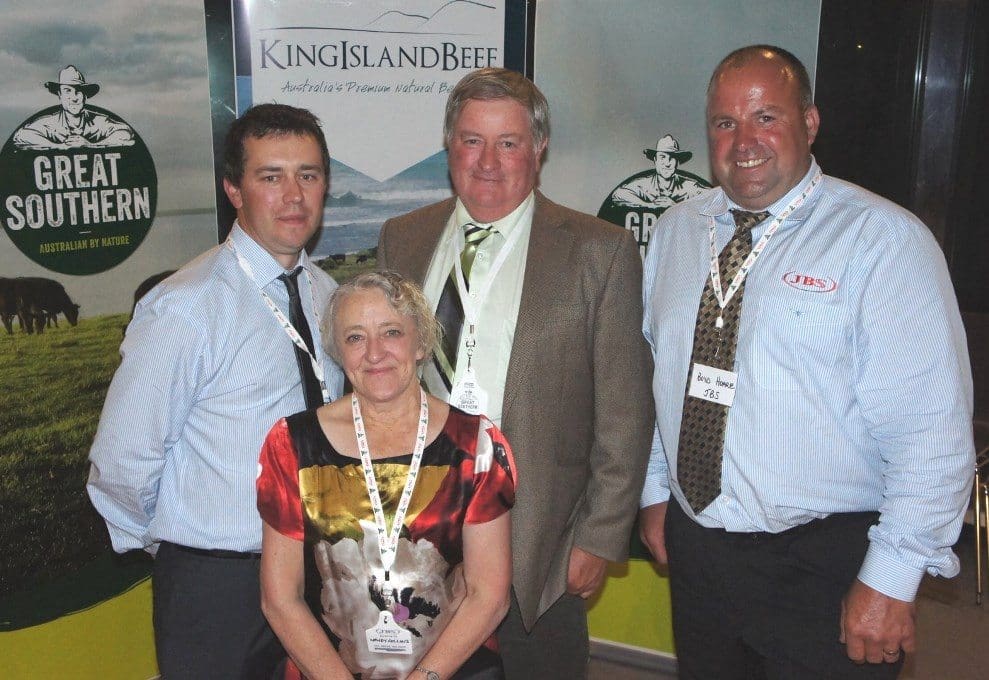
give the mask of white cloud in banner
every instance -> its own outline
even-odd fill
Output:
[[[444,108],[450,89],[468,72],[482,66],[502,66],[504,58],[504,0],[367,0],[357,3],[314,3],[310,0],[254,0],[248,3],[250,16],[253,102],[278,101],[311,108],[323,121],[334,158],[377,181],[384,181],[443,149],[442,126]]]

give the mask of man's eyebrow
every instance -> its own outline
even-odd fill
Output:
[[[254,169],[254,174],[277,173],[282,173],[288,171],[287,167],[285,165],[277,164],[262,165]],[[299,171],[313,172],[314,171],[323,172],[323,167],[319,164],[303,164],[298,167]]]

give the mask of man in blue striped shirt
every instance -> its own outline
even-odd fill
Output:
[[[106,520],[115,551],[142,549],[156,555],[153,574],[155,636],[159,667],[164,678],[269,678],[284,653],[260,611],[258,575],[262,525],[256,509],[255,483],[260,446],[271,425],[280,417],[322,404],[318,376],[324,374],[324,398],[339,396],[343,376],[321,348],[318,317],[336,283],[308,258],[304,248],[321,224],[328,183],[329,154],[318,120],[308,111],[270,103],[250,109],[232,125],[226,144],[224,188],[238,215],[228,240],[189,263],[139,301],[121,347],[122,362],[111,383],[90,458],[92,465],[88,487],[93,504]],[[312,341],[303,350],[304,324],[291,322],[289,281],[293,279]],[[303,378],[304,361],[314,372]]]
[[[893,678],[914,646],[914,597],[924,573],[953,577],[960,570],[953,550],[967,502],[974,460],[971,424],[972,386],[964,332],[943,255],[928,229],[909,212],[856,186],[822,174],[810,152],[820,122],[805,68],[791,53],[762,44],[734,51],[716,68],[707,93],[707,125],[711,165],[720,187],[667,210],[654,231],[644,267],[644,332],[654,351],[657,426],[640,515],[642,537],[659,562],[669,562],[674,628],[681,678]],[[740,303],[734,360],[719,368],[699,362],[695,335],[717,339],[729,323],[730,305]],[[755,212],[751,256],[743,249],[737,274],[720,281],[718,252],[739,239],[731,210]],[[709,407],[699,400],[721,405],[724,425],[698,431],[694,414]],[[702,293],[715,296],[725,316],[717,321],[697,312]],[[711,447],[715,484],[706,495],[696,491],[709,467],[697,462]]]

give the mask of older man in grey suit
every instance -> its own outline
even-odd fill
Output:
[[[641,334],[640,259],[631,233],[551,202],[534,189],[550,129],[547,101],[531,81],[512,71],[490,68],[470,73],[451,91],[444,130],[455,197],[384,223],[379,244],[379,264],[420,281],[444,324],[448,339],[422,377],[431,390],[462,409],[484,412],[503,429],[515,451],[519,474],[517,504],[513,516],[514,587],[512,607],[498,634],[507,678],[585,678],[588,647],[585,600],[601,587],[608,562],[624,560],[652,431],[649,352]]]

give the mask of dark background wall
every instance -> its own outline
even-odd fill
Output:
[[[824,171],[869,188],[911,210],[928,225],[944,249],[966,325],[976,387],[976,416],[989,419],[989,276],[989,224],[984,195],[989,193],[989,166],[984,159],[989,126],[989,0],[823,0],[815,97],[822,119],[822,129],[813,150]]]

